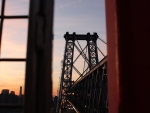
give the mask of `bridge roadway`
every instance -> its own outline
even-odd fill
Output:
[[[108,113],[107,92],[107,57],[106,57],[100,61],[94,68],[74,83],[74,84],[69,90],[69,92],[67,96],[68,102],[74,106],[79,113]],[[65,111],[63,112],[65,113]]]
[[[74,109],[63,109],[62,108],[61,113],[76,113]]]

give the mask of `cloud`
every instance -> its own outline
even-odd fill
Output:
[[[78,2],[81,2],[83,0],[78,0]]]
[[[55,8],[57,10],[67,9],[72,8],[70,9],[75,8],[87,8],[90,7],[88,8],[92,7],[93,8],[98,7],[105,8],[105,0],[61,0],[63,1],[56,0],[55,5],[56,3]]]
[[[55,5],[55,9],[57,10],[58,9],[62,9],[74,6],[76,4],[82,2],[82,0],[71,0],[73,1],[68,0],[70,1],[66,1],[60,2],[61,1],[57,2],[56,0],[56,4],[57,4],[59,5]]]

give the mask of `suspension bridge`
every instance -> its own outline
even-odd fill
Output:
[[[56,113],[59,113],[65,109],[70,109],[70,105],[73,107],[76,112],[81,113],[108,113],[108,105],[107,86],[107,57],[101,50],[97,45],[97,41],[98,39],[105,44],[107,43],[101,39],[97,34],[97,33],[92,34],[88,33],[85,35],[80,35],[75,33],[71,34],[67,32],[64,36],[66,42],[64,54],[64,57],[62,65],[62,69],[58,94],[58,99],[57,104]],[[82,56],[82,62],[80,61],[79,65],[75,65]],[[103,55],[103,57],[99,62],[99,52],[102,57]],[[81,41],[86,43],[83,48],[83,45],[79,42]],[[72,76],[76,76],[76,80],[74,81]],[[80,66],[82,64],[82,69]],[[78,54],[74,55],[78,52]]]

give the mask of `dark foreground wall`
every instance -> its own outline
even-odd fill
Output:
[[[146,0],[106,0],[106,17],[107,29],[108,51],[108,82],[109,88],[108,86],[109,102],[109,113],[149,113],[150,104],[150,81],[149,83],[150,77],[150,35],[150,1]]]

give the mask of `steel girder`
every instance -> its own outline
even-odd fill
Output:
[[[61,107],[64,108],[66,107],[66,99],[68,98],[66,98],[68,90],[71,86],[72,82],[72,69],[73,59],[74,45],[74,41],[70,40],[66,40],[66,46],[64,55],[64,59],[62,71],[61,83],[62,81],[61,88],[62,86],[61,95]]]
[[[88,45],[88,51],[90,66],[89,65],[90,69],[94,67],[98,62],[98,58],[97,49],[96,40],[89,40],[87,41]]]
[[[93,69],[82,78],[75,83],[70,89],[67,97],[70,102],[77,108],[79,112],[84,113],[108,113],[108,104],[107,99],[108,101],[107,90],[107,67],[106,58],[104,58],[99,64],[98,66]]]

